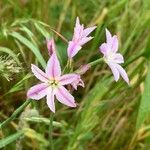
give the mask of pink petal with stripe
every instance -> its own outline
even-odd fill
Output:
[[[67,51],[68,55],[69,58],[73,58],[78,52],[81,48],[82,47],[74,42],[70,41],[68,47]]]
[[[112,39],[112,36],[108,29],[107,28],[105,29],[106,33],[106,41],[107,43],[111,43]]]
[[[71,84],[73,82],[78,78],[78,75],[76,74],[68,74],[61,76],[59,79],[60,84],[63,85]]]
[[[108,63],[108,65],[110,68],[113,74],[114,78],[116,82],[118,81],[120,76],[119,73],[118,68],[117,70],[116,64],[112,63]]]
[[[110,50],[110,48],[108,44],[104,43],[99,47],[101,53],[106,56],[109,54]]]
[[[116,66],[120,74],[127,84],[129,84],[129,80],[128,76],[126,72],[120,65],[116,64]]]
[[[76,91],[78,86],[85,87],[84,83],[80,77],[79,75],[78,79],[77,79],[73,82],[71,84],[74,89],[75,89]]]
[[[27,98],[31,98],[32,99],[38,100],[44,97],[44,95],[45,97],[47,93],[47,89],[48,85],[45,83],[41,83],[39,84],[38,84],[30,88],[27,93]]]
[[[83,37],[85,37],[89,35],[90,33],[96,29],[96,26],[94,26],[92,27],[86,28],[83,32]]]
[[[81,45],[81,46],[85,44],[91,40],[92,39],[94,38],[92,37],[85,37],[80,40],[82,41],[79,41],[79,45]]]
[[[65,87],[61,86],[57,89],[56,93],[56,97],[58,100],[60,102],[65,105],[66,105],[70,107],[76,107],[75,101],[74,98],[68,91]]]
[[[54,96],[54,90],[53,89],[49,87],[48,89],[47,87],[47,94],[46,101],[47,99],[47,104],[51,111],[55,113],[55,109]]]
[[[40,69],[35,65],[31,64],[31,69],[33,73],[36,77],[37,78],[42,81],[45,82],[49,81],[48,80],[48,76]]]
[[[46,68],[46,73],[48,77],[52,78],[56,78],[60,76],[61,74],[61,69],[59,61],[57,57],[56,53],[53,53],[48,61]]]
[[[118,50],[118,39],[116,35],[115,34],[112,38],[111,44],[111,48],[112,52],[116,53]]]
[[[124,63],[124,59],[122,55],[118,53],[116,53],[115,55],[114,53],[114,58],[113,58],[115,63],[122,64],[120,63]]]

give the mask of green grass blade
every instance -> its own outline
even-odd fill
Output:
[[[11,32],[13,33],[9,34],[18,40],[29,48],[34,54],[39,62],[42,66],[44,69],[46,67],[46,63],[38,48],[32,43],[27,39],[20,34],[16,32]]]
[[[15,92],[22,90],[24,87],[23,86],[25,81],[33,76],[31,75],[33,74],[28,74],[26,75],[17,83],[6,93],[3,95],[5,95]]]
[[[149,61],[148,70],[148,71],[144,86],[144,92],[142,96],[140,104],[139,109],[137,120],[136,128],[139,129],[144,122],[147,118],[150,113],[150,90],[149,92],[150,88],[150,63]]]
[[[48,118],[40,117],[27,117],[23,119],[26,119],[24,120],[34,123],[41,123],[47,125],[51,124],[50,123],[50,120]],[[60,122],[53,121],[53,126],[55,127],[59,127],[59,128],[63,126]]]
[[[24,132],[22,130],[20,131],[5,138],[1,140],[0,141],[0,148],[2,148],[15,141],[22,136],[23,136]]]

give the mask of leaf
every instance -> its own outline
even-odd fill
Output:
[[[24,81],[28,79],[34,75],[28,74],[24,76],[23,79],[22,79],[17,83],[6,93],[5,94],[5,95],[18,91],[23,89]]]
[[[28,117],[24,118],[25,120],[31,122],[40,123],[48,125],[50,124],[50,120],[48,118],[40,117]],[[58,122],[54,121],[53,122],[53,126],[56,127],[62,127],[62,124]]]
[[[148,71],[144,85],[144,92],[142,96],[139,108],[137,120],[136,127],[138,130],[147,118],[150,113],[150,90],[149,92],[150,88],[150,63],[149,61],[148,67]]]
[[[9,34],[18,40],[29,48],[34,54],[39,62],[42,66],[44,69],[46,67],[46,63],[38,48],[32,43],[27,39],[20,34],[16,32],[13,32]]]
[[[49,33],[39,24],[35,22],[34,23],[34,24],[36,28],[46,39],[51,37]]]
[[[150,36],[149,36],[146,46],[144,54],[144,57],[148,58],[149,60],[150,56]]]
[[[5,138],[1,140],[0,141],[0,148],[2,148],[11,143],[15,141],[19,138],[23,136],[24,135],[24,131],[22,130],[20,131],[19,131],[16,133]]]

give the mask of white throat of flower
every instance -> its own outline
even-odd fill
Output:
[[[59,83],[59,81],[55,79],[50,79],[48,83],[49,85],[50,86],[54,88],[58,87]]]
[[[103,58],[106,63],[111,63],[109,62],[114,63],[115,63],[114,57],[115,55],[115,53],[109,52],[109,54],[105,55]]]

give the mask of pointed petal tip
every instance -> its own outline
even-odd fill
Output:
[[[73,107],[77,107],[76,103],[74,103]]]
[[[49,109],[53,112],[51,113],[55,113],[55,110]]]
[[[124,81],[128,84],[129,87],[130,85],[130,81],[128,80],[130,79]]]
[[[76,25],[80,25],[80,21],[78,15],[76,18]]]
[[[105,27],[105,32],[109,32],[110,31],[106,28]]]

